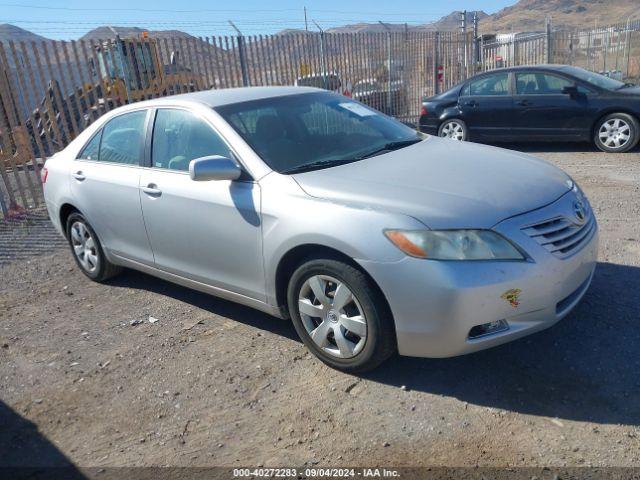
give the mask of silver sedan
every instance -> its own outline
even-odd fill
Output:
[[[423,135],[386,116],[346,97],[312,88],[266,87],[199,92],[131,104],[105,114],[46,164],[43,173],[46,203],[52,222],[67,239],[81,272],[102,283],[128,267],[292,320],[302,340],[312,352],[331,367],[354,372],[373,368],[395,352],[408,356],[449,357],[491,347],[549,327],[569,313],[588,289],[597,260],[597,224],[587,198],[567,174],[541,160],[511,151]]]

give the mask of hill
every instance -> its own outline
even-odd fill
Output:
[[[23,41],[26,42],[37,41],[41,41],[48,40],[47,38],[36,34],[29,31],[13,25],[9,24],[0,24],[0,41],[9,41],[11,40],[15,42]]]
[[[379,23],[360,23],[330,28],[326,30],[329,33],[375,33],[384,32],[388,30],[402,32],[406,29],[410,31],[451,31],[459,29],[461,12],[459,11],[454,11],[434,22],[430,23],[416,25],[394,24],[386,23],[382,25]],[[473,11],[467,11],[466,17],[469,28],[471,28],[471,24],[473,17]],[[478,20],[481,21],[490,16],[482,11],[477,11]]]
[[[571,29],[590,29],[597,25],[603,26],[624,21],[640,19],[640,2],[636,0],[520,0],[515,4],[505,8],[491,15],[480,23],[480,32],[510,32],[540,30],[544,28],[546,18],[550,17],[554,28]]]

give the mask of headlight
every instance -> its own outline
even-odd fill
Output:
[[[414,257],[438,260],[525,260],[523,254],[509,241],[497,233],[489,230],[443,230],[439,231],[421,230],[385,230],[385,234],[390,241],[406,254]]]

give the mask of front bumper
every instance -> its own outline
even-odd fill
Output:
[[[433,261],[407,257],[396,263],[361,262],[362,266],[372,275],[386,296],[394,317],[399,353],[403,355],[425,357],[447,357],[465,354],[505,343],[552,326],[566,315],[575,307],[589,287],[597,261],[598,233],[594,218],[592,231],[581,243],[580,248],[568,256],[561,258],[550,252],[523,231],[523,226],[566,212],[571,203],[570,195],[565,195],[554,204],[501,222],[493,228],[522,247],[531,258],[527,261],[461,261]],[[477,338],[469,338],[472,327],[505,319],[509,326],[507,330]],[[514,288],[520,290],[516,306],[512,305],[503,295]]]

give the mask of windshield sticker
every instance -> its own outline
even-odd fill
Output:
[[[346,102],[344,103],[339,103],[338,105],[343,108],[359,116],[363,117],[370,116],[374,116],[375,112],[357,103],[351,102]]]

